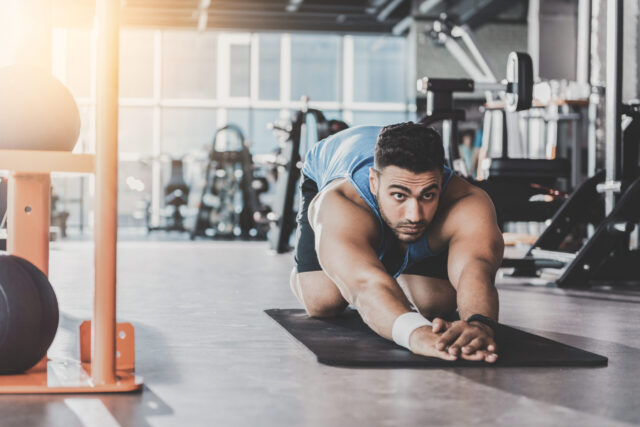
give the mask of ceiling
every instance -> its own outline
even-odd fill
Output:
[[[213,29],[251,31],[298,31],[352,33],[390,33],[403,34],[406,30],[411,17],[434,19],[444,12],[458,16],[471,15],[478,11],[483,18],[495,21],[526,22],[527,0],[233,0],[121,0],[122,5],[121,26],[133,27]],[[54,23],[63,26],[73,26],[92,25],[96,0],[54,0]]]

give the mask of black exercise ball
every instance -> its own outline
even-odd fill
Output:
[[[0,255],[0,374],[12,374],[24,372],[39,362],[45,355],[55,336],[59,320],[59,315],[57,299],[52,287],[47,278],[40,270],[28,261],[20,257],[9,255]]]

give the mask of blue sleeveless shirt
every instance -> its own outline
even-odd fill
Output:
[[[403,259],[395,259],[389,248],[391,243],[392,232],[382,219],[376,199],[370,190],[369,181],[369,170],[374,164],[374,150],[378,135],[383,127],[377,126],[360,126],[347,129],[328,137],[314,145],[307,153],[302,170],[303,174],[313,180],[317,184],[319,192],[335,179],[342,178],[348,179],[379,220],[381,231],[381,242],[376,252],[386,269],[394,278],[398,276],[410,266],[425,258],[435,255],[428,246],[426,233],[417,241],[409,245]],[[442,186],[443,193],[454,172],[445,165]]]

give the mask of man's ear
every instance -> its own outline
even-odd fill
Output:
[[[372,168],[369,168],[369,179],[370,189],[371,193],[375,195],[376,194],[378,193],[378,185],[379,187],[378,175],[374,168],[370,167]]]

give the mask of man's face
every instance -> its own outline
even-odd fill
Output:
[[[412,243],[419,240],[434,217],[438,206],[438,202],[442,185],[443,174],[439,170],[416,173],[394,166],[388,166],[381,171],[376,171],[371,167],[369,177],[371,192],[376,195],[382,218],[401,242],[406,243]]]

